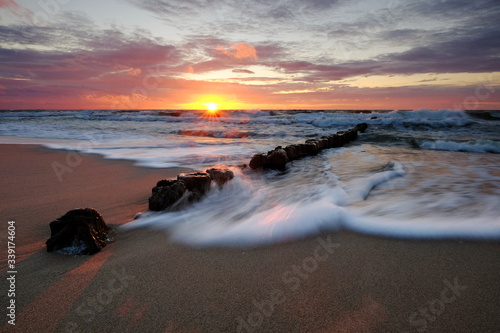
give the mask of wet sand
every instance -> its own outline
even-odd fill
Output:
[[[1,188],[0,212],[4,227],[0,232],[2,248],[0,296],[3,311],[0,331],[11,332],[468,332],[500,332],[500,244],[489,242],[435,241],[410,241],[367,236],[345,231],[332,234],[324,234],[298,241],[253,249],[195,248],[170,242],[168,235],[162,231],[143,229],[120,231],[118,226],[133,219],[135,213],[146,210],[148,196],[157,180],[176,176],[182,169],[152,169],[135,167],[132,162],[106,160],[98,156],[51,150],[31,145],[0,145],[3,158],[0,166]],[[44,243],[50,235],[49,222],[75,207],[95,207],[115,232],[115,241],[95,256],[75,257],[46,252]],[[16,326],[7,324],[6,307],[9,301],[6,267],[7,223],[10,219],[16,221]]]

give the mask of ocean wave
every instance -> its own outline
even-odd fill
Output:
[[[374,111],[370,113],[336,112],[307,112],[294,114],[291,121],[296,124],[309,124],[316,127],[323,128],[339,128],[352,126],[363,121],[374,126],[382,126],[405,130],[437,129],[442,128],[461,127],[468,126],[474,122],[473,118],[463,111],[441,110],[436,111],[428,110],[417,110],[415,111],[402,111],[380,112]]]
[[[475,239],[500,239],[500,218],[491,216],[461,217],[459,221],[451,216],[447,218],[428,216],[415,217],[407,214],[405,218],[398,217],[397,214],[374,215],[358,204],[370,199],[370,193],[376,188],[385,186],[394,179],[405,176],[406,172],[400,162],[394,161],[372,174],[365,175],[344,183],[340,182],[336,186],[327,181],[311,184],[310,180],[304,178],[304,170],[297,173],[302,181],[307,182],[309,186],[305,187],[296,181],[291,181],[293,174],[285,176],[275,174],[262,178],[257,175],[248,175],[238,169],[234,169],[236,177],[222,189],[214,187],[204,199],[182,211],[154,213],[150,212],[142,214],[140,218],[122,226],[126,230],[145,227],[168,231],[173,241],[197,247],[214,246],[243,247],[251,247],[291,241],[318,234],[325,231],[332,232],[343,229],[363,233],[388,237],[419,239],[444,239],[448,238]],[[397,205],[407,212],[412,211],[413,202],[404,199]],[[371,206],[380,204],[376,200],[371,202]],[[299,187],[303,192],[296,193]]]
[[[223,131],[218,131],[201,129],[195,130],[188,130],[182,129],[178,131],[178,135],[189,136],[207,137],[218,138],[246,138],[253,134],[245,131],[240,131],[236,129]]]
[[[426,141],[421,143],[420,147],[425,149],[438,150],[451,151],[464,152],[487,153],[493,153],[497,154],[500,153],[500,142],[496,141],[487,140],[483,141],[469,141],[463,142],[440,140],[435,141]]]
[[[216,245],[244,247],[294,240],[326,230],[336,230],[344,226],[352,214],[345,206],[366,199],[374,188],[393,179],[404,175],[404,171],[399,163],[395,162],[391,170],[382,171],[341,186],[333,187],[324,183],[305,188],[301,184],[306,181],[310,185],[310,180],[304,178],[304,170],[296,175],[301,180],[297,183],[292,183],[278,175],[273,176],[270,184],[258,174],[245,174],[237,168],[233,168],[236,177],[222,189],[214,187],[205,199],[182,211],[159,213],[145,213],[138,219],[124,226],[127,229],[147,226],[159,229],[168,229],[174,240],[196,246],[211,246]],[[297,193],[297,188],[303,188],[302,192]],[[301,168],[307,168],[307,162]],[[282,192],[285,186],[287,192]]]

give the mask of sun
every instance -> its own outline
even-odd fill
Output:
[[[207,108],[207,110],[211,113],[215,113],[218,109],[218,104],[213,102],[209,102],[207,103],[203,103]]]
[[[208,117],[220,117],[218,106],[220,104],[213,102],[209,102],[205,103],[201,103],[206,106],[207,110],[204,115]]]

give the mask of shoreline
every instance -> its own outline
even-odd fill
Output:
[[[88,207],[94,208],[102,214],[106,222],[111,228],[132,221],[136,213],[142,212],[147,209],[151,189],[159,179],[175,177],[178,173],[192,170],[188,168],[175,168],[157,169],[135,166],[133,161],[107,159],[97,154],[88,154],[70,150],[58,150],[31,144],[0,144],[0,153],[6,157],[0,166],[2,181],[0,209],[3,221],[14,220],[17,225],[17,235],[25,245],[18,249],[18,255],[24,256],[45,247],[45,240],[50,237],[49,223],[73,208]],[[0,234],[6,237],[6,230],[1,230]],[[0,268],[4,268],[5,260],[2,260]],[[27,253],[23,251],[25,246]]]
[[[132,220],[135,214],[146,209],[151,189],[159,179],[174,177],[187,169],[156,169],[134,166],[132,161],[108,160],[98,155],[54,150],[35,145],[0,145],[0,151],[6,157],[0,167],[2,182],[0,209],[3,221],[16,220],[18,263],[16,330],[26,332],[134,331],[155,332],[238,332],[309,332],[415,332],[424,327],[430,332],[494,332],[500,328],[499,306],[500,244],[493,242],[418,240],[405,240],[370,236],[347,231],[322,234],[293,242],[246,249],[222,248],[194,248],[171,242],[165,232],[146,228],[118,232],[113,243],[94,256],[75,257],[46,252],[44,243],[50,235],[49,222],[76,207],[94,207],[102,214],[107,224],[113,227]],[[2,251],[2,304],[6,304],[5,247]],[[51,165],[56,161],[73,169],[61,174],[62,183]],[[14,331],[3,314],[2,330]],[[3,239],[7,238],[6,226],[0,233]]]

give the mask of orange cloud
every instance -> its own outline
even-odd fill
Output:
[[[232,58],[242,59],[247,58],[257,60],[258,58],[256,50],[252,45],[248,45],[242,42],[238,43],[230,43],[229,49],[220,45],[215,49]]]
[[[139,68],[131,68],[127,73],[127,75],[132,76],[136,76],[141,74],[142,72],[143,71]]]

